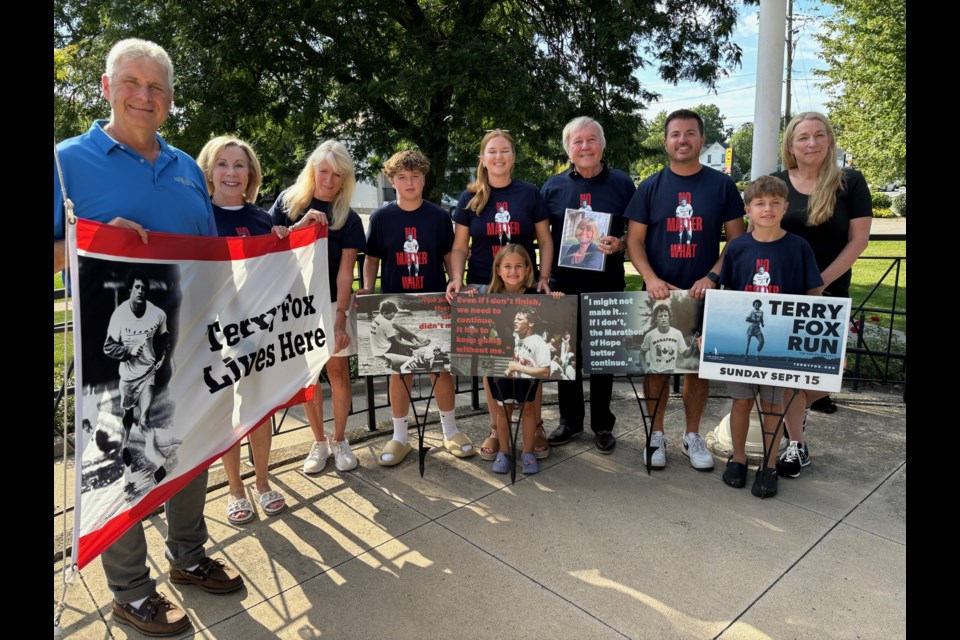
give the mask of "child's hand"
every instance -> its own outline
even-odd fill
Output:
[[[559,291],[554,291],[549,294],[551,295],[553,299],[558,300],[564,296],[565,295],[563,292]]]
[[[290,232],[290,228],[280,225],[272,227],[271,231],[280,239],[286,238]]]

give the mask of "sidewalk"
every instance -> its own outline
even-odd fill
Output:
[[[316,477],[299,470],[311,439],[308,428],[275,437],[273,485],[287,496],[289,508],[278,517],[259,516],[247,526],[227,523],[222,469],[213,466],[206,514],[210,537],[207,553],[239,568],[247,579],[244,590],[219,596],[169,583],[163,552],[164,517],[155,515],[145,521],[152,570],[162,591],[187,611],[195,627],[182,638],[366,638],[906,638],[906,417],[900,395],[866,391],[832,394],[842,407],[835,415],[811,414],[808,431],[813,462],[797,480],[781,479],[777,497],[763,501],[722,484],[723,459],[711,474],[693,470],[681,452],[683,413],[679,397],[672,397],[667,415],[668,467],[649,476],[643,467],[644,426],[630,385],[621,379],[614,391],[618,444],[612,456],[600,455],[587,434],[552,452],[539,474],[510,483],[477,457],[459,461],[443,450],[436,412],[431,410],[425,475],[419,476],[415,452],[396,468],[382,468],[374,462],[390,431],[354,445],[361,467],[344,475],[329,467]],[[140,638],[136,632],[112,622],[111,600],[98,559],[71,584],[61,625],[68,638]],[[458,396],[458,425],[479,445],[488,432],[488,416],[469,408],[467,394]],[[714,382],[700,432],[706,436],[730,408],[722,386]],[[544,423],[556,425],[555,385],[546,385]],[[365,431],[365,416],[353,417],[351,439]],[[54,562],[54,599],[61,592],[61,566]],[[61,487],[62,465],[54,461],[55,484]],[[55,542],[64,524],[55,517]]]

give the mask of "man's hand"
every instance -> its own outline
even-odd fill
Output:
[[[706,291],[709,289],[713,289],[718,288],[716,284],[706,276],[703,277],[695,282],[690,289],[690,297],[697,299],[701,299],[705,298]]]
[[[137,232],[144,244],[148,244],[148,232],[138,223],[120,217],[116,217],[107,224],[113,226],[130,229]]]

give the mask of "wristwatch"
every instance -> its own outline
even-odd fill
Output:
[[[349,313],[348,309],[344,309],[338,308],[337,307],[336,312],[341,314],[345,317],[349,317]]]
[[[711,271],[706,274],[707,278],[716,285],[719,285],[720,279],[719,275],[714,272]]]

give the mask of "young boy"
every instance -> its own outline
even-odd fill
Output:
[[[787,184],[774,176],[764,176],[749,184],[744,193],[745,210],[752,225],[752,231],[729,241],[721,268],[720,283],[725,289],[769,293],[819,295],[824,286],[812,249],[805,240],[782,229],[780,223],[787,209]],[[734,451],[723,475],[723,481],[731,487],[740,488],[745,487],[747,470],[745,447],[750,415],[754,402],[752,385],[731,381],[727,386],[728,395],[733,399],[730,417],[730,428]],[[763,418],[768,457],[758,470],[752,488],[753,495],[761,498],[774,496],[777,491],[777,472],[775,467],[779,430],[777,413],[782,413],[783,388],[759,384],[758,389]],[[756,284],[754,279],[761,265],[766,276],[763,285]]]
[[[381,293],[406,293],[445,292],[454,234],[449,215],[439,206],[423,200],[422,193],[430,162],[419,151],[402,151],[394,154],[384,165],[384,172],[397,192],[397,200],[383,205],[371,215],[367,235],[367,250],[363,271],[364,288],[357,294],[371,294],[382,259]],[[412,449],[408,442],[407,414],[409,410],[411,375],[392,374],[390,378],[390,397],[393,415],[394,434],[377,459],[381,466],[394,466],[400,463]],[[450,373],[444,372],[437,375],[435,394],[444,436],[443,445],[454,456],[466,459],[477,452],[469,438],[458,431],[455,419],[454,385]]]

